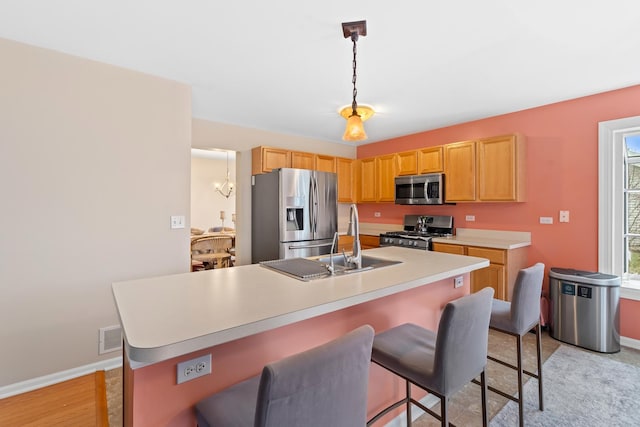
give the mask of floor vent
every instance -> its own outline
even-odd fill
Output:
[[[115,325],[113,326],[105,327],[99,329],[99,354],[103,354],[115,351],[122,350],[122,331],[120,325]]]

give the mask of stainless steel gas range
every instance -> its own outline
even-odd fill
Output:
[[[453,216],[411,215],[405,215],[404,220],[403,231],[398,231],[388,232],[380,235],[380,246],[396,246],[427,250],[432,250],[432,237],[444,237],[453,235]]]

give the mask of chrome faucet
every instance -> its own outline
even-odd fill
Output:
[[[328,266],[327,267],[328,272],[329,270],[330,275],[334,275],[335,273],[335,268],[334,264],[333,255],[338,238],[338,234],[337,230],[334,234],[332,241],[332,245],[330,251],[329,258],[330,256],[330,262]]]
[[[350,212],[348,228],[347,235],[354,237],[353,242],[353,247],[352,254],[348,260],[349,264],[354,265],[356,269],[362,269],[362,263],[361,246],[359,236],[359,221],[357,208],[356,204],[350,204]]]

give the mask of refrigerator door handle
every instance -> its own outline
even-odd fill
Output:
[[[314,238],[317,238],[316,233],[317,235],[318,219],[318,210],[319,196],[318,189],[317,178],[314,174],[313,176],[314,196]]]
[[[330,247],[332,246],[332,242],[328,242],[330,243],[326,243],[307,245],[290,245],[289,244],[288,249],[300,249],[315,248]]]
[[[315,237],[317,223],[316,214],[317,214],[315,206],[316,206],[316,201],[317,193],[315,183],[315,178],[312,174],[310,178],[309,189],[309,208],[310,230],[314,239]]]

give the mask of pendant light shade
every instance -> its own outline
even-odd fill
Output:
[[[366,131],[365,133],[363,122],[360,116],[356,113],[357,114],[352,115],[347,119],[347,123],[345,132],[342,139],[346,141],[357,141],[366,140],[367,138]]]

